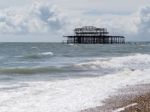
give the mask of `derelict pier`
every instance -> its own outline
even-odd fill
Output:
[[[93,26],[86,26],[79,28],[75,28],[74,31],[74,35],[68,36],[64,36],[67,37],[67,43],[70,44],[70,43],[73,44],[124,44],[125,42],[125,37],[123,36],[110,36],[109,33],[106,28],[97,28]]]

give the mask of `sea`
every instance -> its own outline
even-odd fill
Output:
[[[116,95],[119,89],[138,84],[143,84],[150,83],[150,42],[130,42],[126,44],[113,44],[109,45],[95,44],[76,44],[50,43],[33,43],[0,43],[0,112],[80,112],[80,110],[98,106],[103,105],[103,101],[110,96]]]

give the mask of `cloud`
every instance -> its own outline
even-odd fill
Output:
[[[0,11],[0,33],[5,34],[10,33],[17,34],[34,33],[46,33],[44,32],[58,33],[66,23],[64,19],[65,17],[58,11],[56,6],[52,6],[48,4],[36,3],[35,3],[30,6],[26,6],[23,8],[11,8],[3,10]]]
[[[118,35],[123,35],[128,39],[126,40],[141,41],[150,41],[150,6],[147,6],[143,7],[138,11],[132,14],[128,15],[105,15],[102,17],[98,17],[100,18],[96,19],[95,23],[94,23],[96,26],[107,27],[111,34]]]
[[[67,32],[68,32],[74,28],[76,27],[80,27],[88,25],[89,26],[94,25],[92,26],[101,27],[107,28],[110,33],[110,35],[121,35],[125,36],[127,41],[150,41],[150,6],[146,6],[139,9],[139,10],[131,14],[120,15],[108,14],[106,13],[102,15],[100,14],[94,14],[94,16],[89,14],[87,15],[86,13],[85,16],[83,11],[83,16],[81,13],[79,17],[77,18],[73,18],[71,21],[70,19],[70,24],[68,29]]]
[[[140,36],[141,40],[144,40],[142,41],[146,40],[150,40],[150,6],[149,6],[142,8],[139,12],[139,21],[137,25],[137,30],[138,28],[137,32],[137,36]]]
[[[63,35],[67,35],[67,33],[71,33],[74,28],[77,27],[81,27],[87,25],[93,25],[97,27],[106,27],[112,35],[124,35],[129,40],[150,40],[149,36],[150,34],[150,6],[145,7],[140,9],[139,11],[132,14],[119,15],[113,14],[102,14],[102,15],[96,12],[97,13],[91,14],[84,14],[84,10],[74,14],[70,14],[71,10],[68,11],[69,16],[65,15],[67,12],[67,10],[63,11],[65,10],[59,9],[62,8],[54,5],[51,5],[46,2],[35,2],[35,3],[25,6],[21,8],[12,8],[1,10],[0,11],[0,34],[11,34],[16,35],[21,34],[19,35],[30,34],[41,34],[46,35],[44,34],[48,33],[52,35],[59,35],[59,37]]]

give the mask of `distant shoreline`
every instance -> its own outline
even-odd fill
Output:
[[[3,41],[0,42],[1,43],[50,43],[63,44],[65,43],[66,45],[67,43],[64,42],[64,43],[63,42],[64,41],[54,42],[42,41],[44,42],[40,41],[42,42],[39,41],[35,42],[37,41],[31,42],[23,41],[25,42],[21,41],[16,42],[18,41],[14,42],[16,41],[9,41],[11,42],[7,41],[9,42]],[[150,41],[126,41],[126,44],[135,43],[150,43]],[[121,44],[117,44],[115,45],[119,45]],[[100,45],[98,44],[96,44],[96,45]],[[88,44],[87,43],[87,45],[88,45]],[[105,44],[104,43],[104,45],[105,45]],[[106,45],[107,45],[107,44],[106,43]],[[111,44],[110,43],[110,45],[111,45]],[[95,45],[95,44],[94,44],[94,45]]]

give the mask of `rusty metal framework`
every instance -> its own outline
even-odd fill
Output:
[[[125,37],[121,36],[110,36],[109,33],[106,28],[97,28],[93,26],[84,26],[80,28],[75,28],[74,31],[74,35],[70,36],[64,36],[67,37],[67,43],[72,43],[76,44],[74,43],[81,44],[116,44],[114,43],[118,44],[122,44],[125,43]]]

